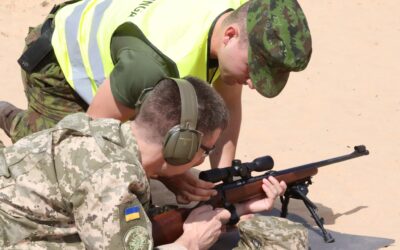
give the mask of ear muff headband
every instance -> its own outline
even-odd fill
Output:
[[[169,130],[165,138],[163,151],[166,162],[172,165],[182,165],[190,162],[199,149],[202,138],[202,133],[196,130],[197,124],[198,109],[197,96],[194,88],[191,83],[186,80],[170,78],[175,81],[180,91],[181,105],[181,115],[180,124],[175,126]]]
[[[194,130],[196,129],[197,125],[198,107],[197,96],[193,86],[187,80],[181,79],[172,79],[176,82],[180,92],[181,104],[181,125],[180,123],[181,128],[193,129]]]

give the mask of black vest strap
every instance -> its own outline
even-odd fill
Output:
[[[54,28],[52,25],[55,14],[58,10],[68,4],[74,3],[79,0],[71,0],[54,6],[50,12],[47,18],[43,24],[41,30],[41,36],[35,41],[31,43],[29,47],[25,50],[19,59],[17,60],[22,69],[24,69],[27,73],[31,73],[35,68],[43,59],[46,56],[53,50],[52,46],[51,41]]]

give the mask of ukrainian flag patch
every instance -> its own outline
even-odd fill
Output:
[[[133,206],[125,209],[125,220],[126,222],[141,218],[140,217],[140,206]]]

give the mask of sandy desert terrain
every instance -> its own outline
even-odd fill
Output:
[[[307,16],[313,39],[313,54],[311,62],[305,71],[292,74],[284,91],[277,98],[267,99],[248,89],[243,92],[243,120],[237,153],[237,157],[244,162],[263,155],[272,155],[275,161],[275,169],[282,169],[349,153],[354,145],[365,144],[370,151],[369,156],[337,164],[321,169],[310,187],[309,197],[318,205],[320,215],[324,217],[327,229],[344,234],[391,239],[396,240],[388,249],[400,249],[400,202],[399,179],[400,153],[400,18],[400,3],[396,0],[323,0],[317,1],[299,0]],[[34,26],[42,21],[55,2],[48,0],[1,0],[0,8],[0,99],[9,101],[22,108],[26,106],[17,60],[24,46],[23,40],[29,26]],[[290,209],[301,215],[312,223],[305,208],[295,202]],[[10,141],[1,130],[0,139],[9,145]],[[208,168],[207,163],[199,168]]]

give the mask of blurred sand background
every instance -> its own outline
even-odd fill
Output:
[[[275,169],[282,169],[349,153],[355,145],[364,144],[371,151],[368,156],[322,168],[310,188],[309,198],[316,203],[328,229],[346,234],[388,238],[396,240],[388,249],[400,249],[400,205],[399,176],[400,154],[400,19],[400,2],[396,0],[337,0],[323,0],[317,1],[299,0],[307,16],[313,39],[313,56],[308,68],[303,72],[292,74],[286,88],[277,98],[267,99],[246,88],[243,97],[243,120],[237,155],[244,163],[262,155],[272,155],[275,161]],[[1,0],[0,8],[0,99],[9,101],[22,108],[26,106],[17,60],[24,46],[23,40],[29,27],[40,23],[54,4],[62,1],[24,0]],[[299,202],[294,202],[288,211],[296,211],[312,224],[307,211]],[[9,145],[9,139],[0,130],[0,139]],[[207,169],[206,163],[201,169]]]

